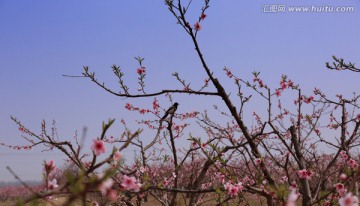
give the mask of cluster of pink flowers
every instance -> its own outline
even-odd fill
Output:
[[[56,168],[54,160],[50,160],[46,162],[45,160],[44,165],[44,172],[46,184],[47,189],[52,190],[56,189],[59,185],[57,184],[57,180],[55,178],[51,180],[49,180],[50,174],[54,172]]]
[[[30,191],[28,187],[17,185],[2,185],[0,188],[0,201],[3,206],[5,204],[3,203],[7,201],[5,200],[13,199],[24,198],[28,198],[32,196],[33,196],[34,192],[39,193],[40,193],[45,189],[43,185],[41,184],[37,185],[30,185],[28,186],[32,189]]]
[[[255,182],[252,178],[251,180],[248,176],[245,176],[242,180],[243,185],[251,185],[255,184]]]
[[[314,174],[310,169],[309,171],[306,169],[302,169],[304,170],[300,170],[297,172],[300,178],[303,179],[310,179],[313,175]]]
[[[244,189],[244,187],[242,183],[243,182],[240,182],[236,184],[232,184],[231,181],[229,181],[225,184],[224,185],[224,189],[228,191],[228,193],[230,196],[234,196],[236,195]]]
[[[336,94],[336,98],[337,96],[340,102],[341,101],[343,100],[343,96],[340,94]]]
[[[104,179],[103,178],[104,174],[99,174],[98,177],[99,179],[103,179],[101,182],[98,187],[98,189],[101,193],[102,195],[106,195],[106,196],[109,200],[113,202],[117,201],[118,197],[116,190],[112,189],[114,182],[111,178],[108,178]]]
[[[170,185],[173,180],[178,176],[173,172],[171,177],[169,178],[165,177],[162,183],[163,186],[166,187]]]
[[[339,205],[342,206],[357,206],[359,205],[359,201],[357,196],[353,195],[350,193],[346,193],[347,191],[343,184],[339,183],[338,183],[334,185],[338,193],[341,198],[339,198]]]
[[[214,178],[219,182],[222,183],[224,183],[225,179],[225,175],[219,172],[218,172],[214,174]]]
[[[202,27],[200,24],[201,19],[202,20],[206,20],[204,19],[208,16],[204,13],[202,13],[200,17],[200,20],[194,24],[194,28],[196,31],[200,31]],[[188,27],[191,27],[189,26],[191,25],[187,24]]]
[[[148,109],[141,109],[139,110],[140,114],[150,113],[149,112],[151,111]]]
[[[343,161],[346,161],[348,158],[348,156],[345,151],[341,151],[340,154],[341,157]]]
[[[313,96],[307,97],[304,96],[303,98],[305,103],[307,104],[311,103],[314,99],[314,97]]]
[[[106,136],[103,140],[104,142],[112,144],[115,143],[116,139],[115,140],[114,136],[110,136],[110,138],[106,138]]]
[[[159,107],[158,101],[155,97],[153,102],[153,104],[152,102],[153,108],[154,110],[158,110],[160,106]]]
[[[356,169],[358,166],[358,162],[357,164],[356,160],[350,158],[349,160],[349,156],[348,156],[345,151],[341,151],[340,154],[341,157],[343,162],[346,162],[349,167],[353,169]]]
[[[260,88],[264,87],[264,85],[262,79],[261,79],[257,77],[256,76],[253,80],[254,82],[258,82]]]
[[[28,131],[25,127],[21,126],[20,125],[19,130],[20,132],[27,133]]]
[[[287,81],[286,76],[282,76],[284,77],[280,80],[280,88],[275,89],[275,93],[274,93],[277,97],[281,96],[282,91],[286,90],[284,89],[293,88],[294,86],[294,82],[292,80],[288,80]],[[294,104],[298,103],[297,102],[295,99]],[[259,83],[260,85],[260,82]]]
[[[184,129],[184,128],[188,126],[190,124],[185,124],[187,123],[183,124],[174,124],[173,127],[174,131],[175,130],[177,138],[180,134]]]
[[[110,178],[106,178],[108,179],[103,180],[98,187],[99,191],[103,194],[106,194],[109,189],[111,189],[111,188],[113,184],[113,180]],[[102,179],[103,177],[103,175],[99,175],[99,178]]]
[[[135,177],[131,176],[133,177],[127,177],[129,176],[125,175],[122,177],[122,181],[121,186],[126,190],[135,190],[133,191],[138,192],[140,189],[142,185],[142,184],[137,181]]]
[[[358,163],[353,159],[349,159],[347,163],[348,163],[348,166],[354,169],[356,169],[358,167]]]
[[[138,171],[141,173],[144,173],[149,172],[149,168],[147,167],[145,167],[141,166]]]
[[[149,109],[145,109],[137,107],[132,106],[130,103],[126,103],[125,108],[130,111],[137,111],[141,114],[143,114],[151,112]]]
[[[291,81],[293,80],[288,79],[290,80],[286,80],[286,78],[283,78],[280,82],[280,87],[283,91],[284,90],[288,88],[290,88],[294,86],[294,82]]]
[[[260,115],[259,115],[255,112],[253,112],[253,115],[258,123],[261,124],[262,123]]]
[[[11,148],[9,149],[20,150],[31,150],[32,148],[32,146],[26,146],[28,145],[23,146],[15,145],[8,145],[2,142],[1,141],[0,145],[6,147]]]
[[[181,117],[182,120],[190,118],[195,118],[199,113],[200,112],[193,111],[193,112],[182,114]]]
[[[132,109],[132,105],[130,103],[126,103],[125,107],[126,109],[131,111]]]
[[[104,142],[102,140],[94,139],[93,142],[93,144],[91,148],[95,155],[99,155],[106,152],[106,147],[105,149]]]
[[[233,76],[232,72],[230,72],[232,71],[226,68],[224,68],[224,72],[225,71],[227,76],[230,78],[234,77]]]

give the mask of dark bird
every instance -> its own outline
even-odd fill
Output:
[[[165,113],[163,117],[162,117],[160,121],[166,120],[165,119],[169,114],[172,115],[174,114],[177,109],[177,108],[179,104],[176,102],[169,108],[168,109]]]

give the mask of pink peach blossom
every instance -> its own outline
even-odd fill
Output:
[[[194,27],[196,31],[200,31],[202,27],[199,22],[196,22],[194,25]]]
[[[50,191],[51,190],[55,189],[60,185],[57,184],[57,180],[55,179],[54,179],[50,181],[49,179],[47,187]]]
[[[296,192],[296,190],[291,190],[291,191],[287,199],[287,201],[286,206],[296,206],[296,202],[299,196],[299,193]]]
[[[359,202],[358,197],[354,196],[350,193],[347,193],[345,196],[340,198],[339,201],[339,205],[342,206],[358,206]]]
[[[337,191],[341,197],[344,196],[347,190],[345,188],[343,184],[339,183],[338,183],[334,185]]]
[[[45,172],[48,174],[55,170],[56,166],[55,165],[55,161],[53,160],[49,160],[51,161],[45,162],[44,168],[45,166]]]
[[[137,192],[141,189],[140,188],[142,185],[136,181],[135,177],[131,176],[133,177],[129,177],[126,175],[124,175],[123,178],[121,185],[125,190],[135,190],[133,191]]]
[[[230,196],[234,196],[237,195],[237,194],[239,190],[239,188],[237,186],[233,185],[232,185],[228,188],[228,192]]]
[[[202,13],[200,18],[202,19],[200,20],[203,20],[208,16],[204,13]]]
[[[301,179],[310,179],[313,175],[313,173],[310,169],[309,171],[305,169],[301,170],[300,171],[299,169],[298,174]]]
[[[343,173],[340,175],[340,179],[343,181],[345,181],[347,179],[347,175]]]
[[[109,189],[107,192],[106,196],[110,201],[115,202],[117,201],[118,197],[118,195],[116,191],[112,189]]]
[[[110,178],[103,180],[98,187],[98,189],[103,195],[107,194],[108,190],[111,189],[112,186],[114,182],[112,182],[114,181]],[[99,175],[99,178],[102,178],[103,175],[101,175],[103,174]]]
[[[145,71],[145,67],[141,67],[143,68],[138,68],[137,71],[138,74],[140,75],[144,74],[146,70]]]
[[[106,149],[104,145],[104,142],[101,140],[94,139],[93,142],[92,149],[95,154],[95,155],[99,155],[106,152]]]
[[[113,159],[115,163],[119,162],[119,160],[120,160],[122,156],[120,152],[118,151],[114,153],[113,158]]]
[[[95,201],[94,201],[90,204],[93,206],[99,206],[99,203]]]
[[[281,91],[278,89],[275,90],[275,94],[277,97],[281,96]]]

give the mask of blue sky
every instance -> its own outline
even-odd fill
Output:
[[[125,100],[106,93],[87,80],[79,78],[65,78],[61,74],[80,75],[82,68],[85,64],[110,86],[116,88],[116,80],[111,74],[111,65],[116,64],[124,69],[130,87],[136,90],[136,67],[135,55],[145,57],[145,64],[148,70],[148,89],[155,92],[161,88],[182,88],[170,75],[176,71],[193,86],[200,85],[205,77],[189,37],[177,24],[162,1],[153,1],[143,0],[131,1],[109,0],[105,1],[81,0],[48,1],[44,0],[0,0],[0,141],[10,144],[24,144],[16,126],[10,119],[10,115],[15,116],[30,128],[39,131],[41,120],[56,120],[60,137],[64,139],[72,138],[75,130],[81,131],[84,126],[88,127],[88,143],[101,132],[101,122],[110,118],[133,120],[137,117],[124,111],[126,101],[148,106],[152,99]],[[229,0],[225,1],[211,1],[207,19],[202,24],[203,28],[198,35],[200,46],[209,65],[224,84],[229,88],[233,86],[223,73],[222,68],[226,65],[237,75],[245,79],[251,79],[251,71],[260,71],[264,80],[270,85],[277,85],[282,74],[286,74],[297,83],[301,84],[305,91],[309,92],[316,86],[331,95],[342,93],[349,95],[354,91],[359,91],[359,75],[353,73],[328,71],[324,66],[326,61],[331,61],[331,56],[336,55],[352,62],[360,62],[359,46],[360,26],[360,2],[353,0]],[[24,179],[40,179],[41,161],[53,158],[60,162],[62,156],[58,153],[42,153],[38,150],[27,152],[16,152],[0,147],[0,181],[13,180],[12,176],[6,171],[5,166],[9,165]],[[290,12],[268,13],[260,11],[263,5],[307,6],[354,6],[354,12],[334,13]],[[195,97],[174,97],[181,103],[180,112],[210,108],[218,99],[206,99]],[[188,21],[193,24],[199,14],[199,1],[195,1]],[[120,132],[119,121],[112,133]],[[164,102],[164,108],[169,103]]]

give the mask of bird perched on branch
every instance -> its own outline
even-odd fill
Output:
[[[163,117],[162,117],[160,121],[162,121],[166,119],[166,118],[169,114],[172,115],[174,114],[177,109],[177,108],[179,104],[176,102],[169,108],[168,109],[165,113]]]

